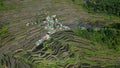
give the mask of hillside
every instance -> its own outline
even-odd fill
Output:
[[[95,27],[96,23],[100,23],[100,25],[107,25],[113,23],[118,23],[120,22],[120,18],[115,16],[110,16],[106,14],[98,13],[90,13],[85,10],[82,6],[81,2],[79,2],[75,1],[75,5],[72,1],[66,0],[60,0],[62,1],[56,0],[9,0],[11,1],[5,0],[3,5],[0,9],[0,29],[5,26],[3,33],[4,33],[2,37],[2,30],[0,30],[0,68],[82,68],[108,68],[112,67],[115,68],[119,68],[120,58],[120,51],[117,51],[109,48],[97,42],[85,38],[81,36],[79,36],[74,32],[72,27],[71,26],[71,30],[61,31],[59,31],[49,36],[52,37],[38,46],[35,45],[35,42],[42,38],[47,32],[48,31],[43,28],[45,28],[43,22],[48,15],[56,15],[60,18],[63,23],[63,25],[69,26],[72,24],[77,24],[77,23],[73,21],[77,20],[81,19],[82,23],[93,23]]]

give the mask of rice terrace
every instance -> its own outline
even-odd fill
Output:
[[[120,0],[0,0],[0,68],[120,68]]]

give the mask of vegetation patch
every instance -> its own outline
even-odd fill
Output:
[[[120,17],[120,8],[119,10],[120,4],[120,0],[83,0],[86,2],[84,6],[91,12],[101,12],[109,14],[112,14]]]
[[[115,25],[111,26],[110,24],[110,26],[99,29],[101,30],[95,31],[93,27],[93,29],[89,29],[83,30],[79,28],[76,28],[72,30],[79,36],[87,39],[88,39],[92,41],[97,42],[103,45],[107,45],[108,47],[116,50],[120,50],[120,38],[119,40],[120,36],[120,30],[114,28],[117,28],[118,28],[118,25],[114,26]],[[109,28],[112,27],[113,27],[113,28]]]
[[[17,7],[18,3],[12,2],[14,1],[8,2],[4,0],[0,0],[0,11],[6,11],[14,9]]]
[[[0,30],[0,48],[2,45],[2,40],[6,35],[8,32],[8,28],[6,27],[2,27]]]

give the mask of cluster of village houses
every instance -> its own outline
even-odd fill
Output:
[[[45,29],[48,30],[47,34],[44,36],[34,44],[38,45],[37,46],[41,44],[44,40],[49,40],[50,39],[50,35],[55,33],[56,32],[65,30],[69,30],[71,29],[67,26],[64,26],[60,20],[58,19],[57,19],[56,15],[51,15],[53,16],[47,16],[45,21],[42,22],[45,24],[46,24]]]

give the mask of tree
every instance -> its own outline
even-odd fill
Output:
[[[1,6],[5,5],[3,4],[3,0],[0,0],[0,6]]]

